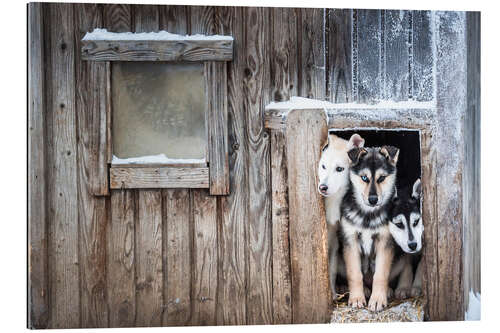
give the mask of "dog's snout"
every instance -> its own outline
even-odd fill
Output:
[[[319,187],[320,192],[325,193],[327,192],[328,188],[328,186],[324,184],[320,184]]]
[[[416,250],[417,246],[417,243],[415,242],[410,242],[409,241],[408,246],[412,251]]]
[[[376,195],[369,195],[368,202],[369,200],[370,205],[376,205],[378,201],[378,196]]]

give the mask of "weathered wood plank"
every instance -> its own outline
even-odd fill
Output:
[[[105,198],[98,198],[93,195],[108,194],[108,189],[106,120],[107,106],[106,86],[107,68],[106,64],[86,63],[82,62],[77,52],[75,56],[76,106],[76,128],[78,137],[77,152],[78,174],[78,207],[80,282],[81,327],[108,327],[108,306],[106,298],[106,228],[108,220],[108,216]],[[95,4],[74,4],[75,16],[75,41],[78,47],[79,42],[86,31],[102,26],[102,8]]]
[[[188,9],[189,26],[189,30],[190,34],[203,34],[210,35],[214,34],[215,30],[215,7],[211,6],[189,6]]]
[[[219,62],[212,62],[205,65],[205,73],[207,81],[208,99],[207,121],[208,131],[208,149],[210,165],[209,166],[209,173],[210,195],[225,195],[229,194],[229,164],[227,134],[228,136],[227,119],[227,64]]]
[[[132,21],[133,23],[132,14],[132,9],[131,5],[125,4],[103,4],[103,12],[104,24],[108,31],[117,32],[128,32],[132,30]]]
[[[135,325],[148,327],[161,326],[164,308],[163,299],[163,289],[164,281],[163,276],[162,249],[162,200],[161,191],[155,190],[140,190],[138,193],[138,218],[136,224],[135,234],[136,272],[136,318]]]
[[[193,232],[193,237],[192,288],[192,313],[190,324],[195,325],[216,325],[216,296],[218,278],[217,274],[218,262],[217,227],[217,198],[209,195],[208,191],[204,190],[197,190],[192,192]]]
[[[298,73],[299,87],[298,91],[300,96],[309,98],[324,99],[326,95],[325,47],[324,31],[325,25],[325,9],[319,8],[299,8],[298,11],[298,39],[300,44],[298,48],[299,52],[299,69]]]
[[[188,34],[189,16],[189,6],[171,5],[163,5],[159,7],[159,29],[178,34]]]
[[[241,325],[246,324],[246,274],[245,231],[248,219],[248,179],[246,167],[248,159],[246,135],[246,119],[243,107],[244,95],[241,83],[244,76],[245,61],[244,53],[237,51],[233,61],[228,64],[228,123],[230,179],[231,190],[229,196],[219,198],[220,226],[218,231],[219,259],[218,269],[217,306],[217,325]],[[243,26],[244,17],[242,8],[232,7],[216,7],[216,25],[218,34],[232,35],[236,41],[238,50],[243,48],[245,42]]]
[[[292,292],[290,266],[289,227],[288,186],[288,178],[286,148],[286,137],[283,131],[271,131],[271,164],[272,186],[272,242],[273,252],[272,256],[273,284],[273,302],[274,324],[292,324],[292,313],[291,294]]]
[[[110,168],[110,185],[112,189],[116,189],[139,188],[143,189],[164,188],[209,188],[209,169],[206,167],[198,167],[194,168],[184,167],[166,167],[140,168],[118,167],[114,166]]]
[[[107,297],[109,309],[109,327],[135,327],[136,309],[135,238],[135,224],[137,212],[136,201],[136,191],[130,190],[113,190],[111,193],[111,216],[110,223],[107,229]]]
[[[413,53],[412,62],[413,60],[412,71],[413,82],[412,87],[412,99],[419,101],[430,101],[434,100],[434,68],[433,64],[434,58],[434,49],[433,38],[431,30],[431,11],[412,11],[413,32],[412,47]]]
[[[464,121],[465,127],[464,180],[464,191],[463,195],[464,217],[464,299],[465,311],[468,311],[469,299],[469,292],[481,293],[481,250],[480,199],[480,114],[481,109],[480,100],[480,80],[481,72],[480,49],[481,43],[480,12],[468,12],[466,17],[467,23],[467,111]]]
[[[233,54],[233,41],[225,39],[219,40],[187,40],[146,40],[142,41],[132,40],[82,40],[82,60],[103,61],[192,61],[196,62],[203,61],[228,61],[232,60]]]
[[[191,316],[191,263],[191,252],[193,248],[192,233],[192,223],[190,191],[185,189],[176,189],[162,192],[167,195],[163,197],[164,213],[166,220],[163,227],[163,234],[165,235],[164,250],[166,255],[164,258],[165,275],[164,286],[164,305],[163,324],[170,326],[182,326],[188,324]]]
[[[411,30],[412,12],[399,10],[384,10],[381,14],[382,16],[381,29],[384,29],[381,44],[384,54],[381,54],[383,63],[382,66],[382,93],[381,98],[386,100],[403,101],[410,99],[411,93],[411,85],[412,80],[410,71],[412,64],[409,57],[412,56],[412,35],[413,31]]]
[[[245,95],[244,104],[247,118],[248,148],[248,197],[249,201],[248,222],[248,236],[247,240],[248,252],[247,310],[247,324],[263,324],[272,323],[273,319],[272,300],[272,276],[271,195],[270,190],[271,184],[270,173],[269,136],[263,125],[264,106],[270,101],[270,31],[269,26],[270,8],[261,8],[249,7],[244,9],[244,15],[249,19],[245,21],[246,43],[244,48],[245,56],[245,76],[243,82]]]
[[[159,6],[153,5],[144,5],[140,4],[138,5],[132,5],[133,10],[134,26],[134,32],[155,32],[159,31]]]
[[[292,301],[293,323],[321,323],[328,322],[330,318],[330,312],[329,307],[332,299],[329,284],[327,264],[327,235],[324,205],[316,188],[316,168],[320,155],[320,146],[327,136],[327,124],[323,110],[310,110],[306,111],[293,111],[289,114],[286,131],[287,135],[287,156],[289,203],[289,224],[292,286]]]
[[[351,57],[352,30],[351,26],[352,20],[352,9],[327,9],[327,17],[328,29],[326,29],[326,42],[328,43],[327,52],[327,64],[328,96],[330,101],[334,103],[343,103],[352,102],[352,55]]]
[[[28,238],[28,266],[29,270],[28,281],[28,328],[47,328],[49,312],[48,295],[47,239],[47,218],[46,205],[47,201],[46,194],[45,134],[46,126],[45,120],[44,63],[43,20],[42,5],[38,3],[29,3],[28,9],[28,86],[29,129],[28,152],[28,221],[29,225]]]
[[[272,100],[277,102],[287,100],[292,96],[297,95],[298,83],[297,58],[298,49],[297,48],[297,19],[296,10],[292,8],[271,8],[272,31],[271,36],[272,40],[271,45],[271,51],[270,72],[272,87]]]
[[[47,93],[48,99],[47,120],[48,126],[47,130],[48,162],[48,206],[49,236],[48,260],[49,273],[50,309],[49,328],[75,328],[80,326],[79,266],[78,249],[78,230],[77,153],[75,95],[74,76],[75,54],[73,8],[71,4],[43,4],[47,10],[44,20],[47,24],[47,34],[45,38],[49,40],[47,52],[50,64],[48,69],[46,82],[51,85]]]
[[[357,67],[356,76],[353,83],[357,86],[354,88],[357,92],[357,102],[371,104],[379,101],[381,97],[382,77],[381,60],[382,55],[380,44],[381,39],[380,18],[380,10],[353,10],[355,22],[352,23],[356,30],[352,32],[356,35],[356,42],[352,53],[356,55],[352,61],[356,61],[355,67]]]

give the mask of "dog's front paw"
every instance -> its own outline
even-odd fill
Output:
[[[406,287],[400,287],[396,289],[395,294],[395,298],[399,300],[405,299],[409,297],[410,295],[410,288]]]
[[[389,300],[393,298],[394,296],[394,291],[393,289],[389,287],[387,291],[387,299]]]
[[[365,286],[364,287],[364,294],[366,299],[368,299],[370,297],[371,293],[371,291],[369,287]]]
[[[382,310],[386,305],[387,307],[387,293],[384,289],[384,291],[380,290],[375,290],[375,288],[372,292],[368,305],[368,308],[372,311],[378,311]]]
[[[412,287],[410,291],[410,295],[413,297],[417,297],[422,295],[422,289],[419,287]]]
[[[348,305],[354,308],[362,308],[366,305],[366,301],[363,290],[359,290],[361,291],[350,292],[349,298],[348,301]]]

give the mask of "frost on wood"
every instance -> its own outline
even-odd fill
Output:
[[[192,35],[181,35],[170,33],[166,31],[140,33],[124,32],[121,33],[109,32],[105,29],[94,29],[94,31],[86,33],[82,40],[95,41],[101,40],[124,41],[159,41],[163,40],[174,41],[188,40],[192,41],[207,40],[211,40],[215,41],[220,40],[233,40],[233,36],[211,35],[204,35],[200,34]]]
[[[113,155],[112,161],[112,165],[140,164],[201,164],[206,162],[205,159],[175,159],[169,158],[164,154],[160,154],[156,155],[144,156],[130,158],[126,158],[122,159],[117,157]]]

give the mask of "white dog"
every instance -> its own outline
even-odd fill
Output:
[[[349,141],[343,139],[333,134],[329,133],[327,141],[323,144],[318,169],[318,175],[319,181],[318,186],[318,190],[321,195],[325,197],[326,218],[328,227],[329,269],[330,284],[334,300],[336,297],[336,289],[335,284],[337,272],[338,256],[338,249],[339,245],[337,236],[337,232],[340,218],[340,206],[349,184],[349,158],[347,152],[353,148],[358,147],[360,148],[364,146],[365,141],[359,134],[353,134]]]

